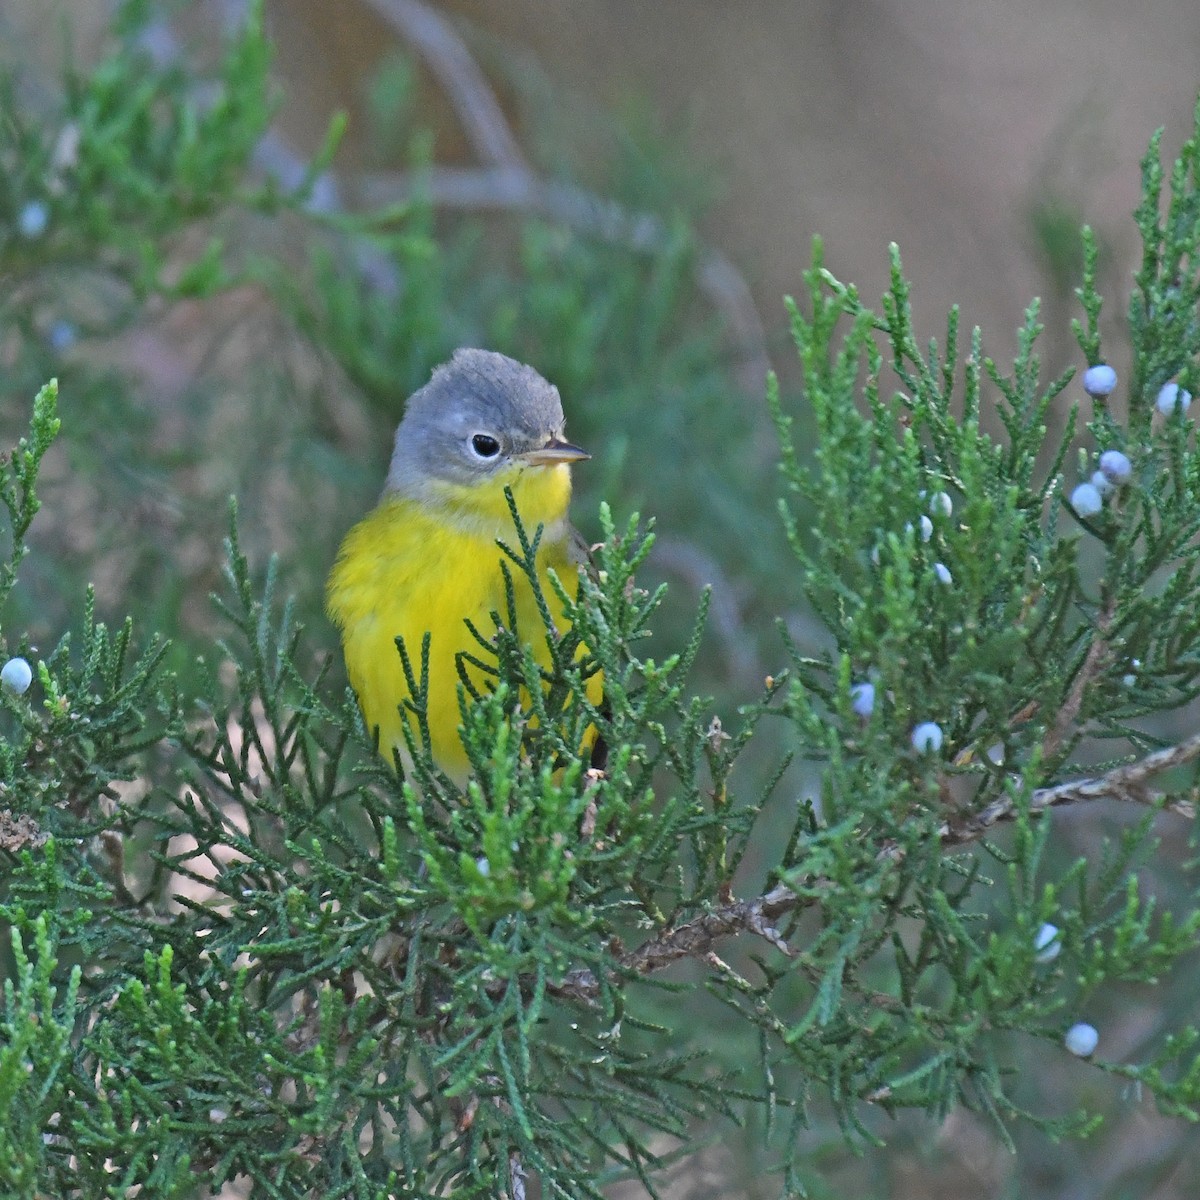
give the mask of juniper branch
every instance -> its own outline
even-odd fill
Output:
[[[791,957],[792,951],[774,924],[781,918],[812,903],[823,890],[819,879],[810,882],[808,895],[802,896],[783,883],[752,899],[729,900],[681,924],[621,956],[613,978],[625,975],[643,976],[653,974],[682,959],[707,957],[718,940],[749,933],[766,940],[782,953]],[[1196,816],[1195,801],[1171,798],[1146,786],[1154,776],[1200,759],[1200,733],[1175,745],[1152,753],[1137,762],[1120,766],[1100,776],[1071,781],[1032,792],[1027,811],[1037,816],[1052,808],[1106,799],[1155,807],[1193,821]],[[1014,796],[1005,796],[964,820],[944,823],[938,831],[942,846],[953,847],[976,841],[997,824],[1014,818],[1020,808]],[[591,970],[572,970],[550,989],[563,998],[592,1002],[600,995],[600,982]],[[881,851],[880,858],[897,858],[901,851],[891,843]]]

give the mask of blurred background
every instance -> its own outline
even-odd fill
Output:
[[[0,421],[6,439],[22,430],[35,386],[53,373],[63,380],[64,439],[52,459],[16,620],[47,642],[79,613],[82,580],[96,582],[102,612],[174,635],[183,675],[214,626],[207,596],[219,584],[228,495],[238,495],[244,544],[260,564],[273,551],[306,620],[314,660],[335,645],[321,611],[322,582],[340,537],[378,493],[403,400],[457,344],[484,344],[532,362],[562,389],[571,435],[595,455],[577,473],[576,523],[595,538],[599,500],[655,519],[661,540],[650,573],[671,585],[659,634],[664,652],[677,647],[706,582],[716,594],[698,686],[730,721],[782,661],[777,616],[802,640],[820,638],[806,614],[775,510],[774,440],[762,391],[768,366],[779,372],[791,412],[806,419],[782,296],[801,293],[814,235],[824,239],[826,264],[873,305],[887,283],[887,244],[899,243],[923,335],[942,337],[952,303],[998,361],[1011,357],[1024,307],[1041,296],[1047,375],[1081,362],[1070,332],[1083,222],[1099,235],[1107,361],[1128,368],[1122,316],[1139,246],[1130,214],[1139,197],[1139,159],[1160,124],[1168,156],[1189,133],[1200,75],[1200,9],[1193,0],[1008,0],[1003,4],[908,0],[904,4],[595,0],[340,0],[271,0],[265,7],[277,109],[254,170],[294,186],[339,111],[350,119],[338,153],[311,193],[308,215],[228,206],[172,230],[165,261],[192,259],[219,235],[231,285],[176,299],[150,295],[55,242],[55,196],[9,176],[5,199],[16,217],[43,202],[51,221],[8,248]],[[1085,1101],[1108,1119],[1092,1139],[1059,1145],[1017,1126],[1015,1155],[985,1120],[958,1111],[938,1126],[912,1117],[877,1125],[889,1146],[855,1157],[815,1110],[811,1144],[814,1196],[1165,1198],[1200,1195],[1198,1135],[1081,1064],[1045,1076],[1029,1047],[1010,1048],[1034,1112],[1066,1115]],[[17,82],[4,103],[55,119],[65,62],[84,73],[112,53],[109,0],[2,0],[0,53]],[[145,4],[139,44],[165,69],[205,74],[247,9],[235,0]],[[773,1196],[779,1186],[750,1133],[722,1131],[710,1149],[680,1166],[668,1195]],[[1097,1000],[1109,1057],[1135,1056],[1163,1025],[1197,1013],[1184,979]],[[1058,854],[1079,854],[1113,814],[1062,814]],[[1179,883],[1187,847],[1167,843],[1151,880],[1168,898]]]

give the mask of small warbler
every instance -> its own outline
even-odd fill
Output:
[[[369,730],[378,729],[380,751],[388,758],[405,749],[404,722],[412,720],[404,705],[410,695],[395,639],[402,636],[414,673],[419,673],[422,638],[430,634],[427,716],[433,758],[447,774],[461,782],[468,772],[468,760],[459,735],[458,655],[480,652],[467,620],[485,637],[496,629],[490,615],[507,613],[498,539],[513,544],[516,533],[504,489],[510,489],[523,524],[530,530],[543,526],[537,561],[542,590],[557,628],[564,628],[563,608],[545,573],[552,568],[570,595],[576,592],[586,549],[566,518],[571,488],[570,464],[590,456],[565,439],[563,411],[558,391],[532,368],[500,354],[476,349],[460,349],[410,399],[398,428],[386,483],[379,505],[346,535],[327,583],[327,609],[342,636],[347,671]],[[518,631],[533,643],[539,663],[550,665],[542,621],[529,580],[513,569]],[[594,675],[587,686],[590,699],[599,701],[601,680]]]

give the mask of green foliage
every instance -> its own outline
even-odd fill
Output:
[[[1200,346],[1200,328],[1196,314],[1200,290],[1194,260],[1200,209],[1200,107],[1198,103],[1196,129],[1183,146],[1168,177],[1162,164],[1160,150],[1162,131],[1155,133],[1142,164],[1142,199],[1135,216],[1143,247],[1142,261],[1129,302],[1128,317],[1135,364],[1131,395],[1141,416],[1134,427],[1141,436],[1149,425],[1150,402],[1163,382],[1183,373],[1182,383],[1194,382],[1190,373]],[[1169,192],[1163,205],[1164,181]]]
[[[636,934],[638,890],[650,905],[678,840],[695,845],[712,836],[713,815],[679,802],[654,812],[651,776],[670,756],[663,744],[622,749],[606,777],[585,774],[567,749],[579,728],[576,700],[560,718],[549,709],[559,695],[580,695],[588,664],[560,658],[563,671],[542,701],[538,728],[511,718],[510,688],[536,668],[518,640],[502,643],[495,665],[507,681],[470,709],[464,739],[481,754],[465,795],[438,778],[427,760],[414,768],[424,796],[374,758],[351,699],[334,709],[295,669],[296,634],[289,612],[257,598],[235,538],[226,611],[240,639],[227,648],[238,673],[231,700],[216,698],[210,721],[182,738],[192,766],[183,796],[140,812],[156,829],[154,855],[184,911],[172,917],[170,943],[118,985],[86,1041],[85,1053],[138,1087],[115,1123],[111,1156],[129,1181],[151,1130],[172,1142],[166,1158],[210,1171],[213,1184],[241,1172],[281,1195],[309,1194],[314,1159],[323,1165],[318,1194],[438,1194],[445,1187],[491,1195],[515,1151],[563,1195],[596,1195],[596,1173],[610,1153],[642,1171],[646,1126],[680,1137],[714,1076],[649,1034],[618,986],[620,937]],[[630,530],[622,548],[603,551],[610,583],[579,611],[581,630],[596,632],[596,659],[638,696],[638,726],[682,717],[682,658],[656,666],[629,653],[652,605],[628,587],[645,544]],[[568,980],[587,971],[596,999],[582,1008]],[[534,545],[521,531],[514,561],[528,570]],[[578,836],[584,821],[600,832],[590,846]]]
[[[1011,368],[985,358],[977,330],[962,353],[956,312],[941,343],[919,341],[898,254],[878,313],[815,260],[791,317],[816,452],[801,456],[791,402],[770,385],[783,454],[784,595],[805,593],[827,636],[815,649],[786,640],[788,664],[726,730],[692,680],[703,662],[707,596],[686,633],[663,635],[665,589],[641,584],[654,562],[650,532],[599,507],[600,544],[577,597],[552,580],[568,627],[555,630],[535,563],[541,531],[514,521],[502,553],[509,600],[462,665],[460,699],[470,778],[460,786],[430,761],[424,709],[429,646],[396,647],[412,693],[407,757],[385,764],[331,658],[318,660],[274,558],[260,575],[235,518],[217,610],[225,639],[194,656],[97,618],[94,592],[43,655],[20,630],[26,539],[59,422],[55,384],[37,392],[29,433],[0,467],[10,543],[0,574],[6,650],[36,661],[31,691],[0,690],[0,915],[11,945],[0,1012],[0,1192],[23,1197],[193,1197],[238,1180],[256,1197],[499,1196],[537,1175],[543,1196],[597,1197],[622,1178],[654,1195],[664,1170],[709,1130],[762,1118],[784,1191],[802,1195],[813,1172],[802,1133],[831,1115],[854,1147],[880,1145],[890,1118],[910,1109],[939,1120],[960,1104],[987,1115],[1004,1138],[1026,1125],[1056,1136],[1095,1129],[1094,1102],[1047,1110],[1018,1065],[1068,1059],[1062,1034],[1125,984],[1163,986],[1194,962],[1200,923],[1194,888],[1177,904],[1153,887],[1155,810],[1195,800],[1195,752],[1177,753],[1167,788],[1118,770],[1171,743],[1169,720],[1198,697],[1200,474],[1188,417],[1154,415],[1163,382],[1192,383],[1200,342],[1200,108],[1196,133],[1168,178],[1152,142],[1137,219],[1145,249],[1128,315],[1136,365],[1122,403],[1069,397],[1072,376],[1041,378],[1037,304],[1029,308]],[[493,240],[466,226],[447,236],[427,201],[361,217],[304,217],[303,198],[247,184],[246,162],[270,112],[260,10],[221,55],[213,103],[197,106],[190,73],[153,64],[136,39],[145,6],[127,5],[111,58],[70,80],[60,117],[72,131],[70,161],[34,121],[3,129],[0,318],[30,352],[6,388],[35,369],[44,313],[23,305],[92,260],[122,286],[116,329],[146,296],[212,295],[245,271],[268,284],[306,339],[337,363],[382,426],[394,397],[459,341],[489,338],[605,408],[583,430],[610,428],[606,486],[630,499],[672,477],[705,501],[710,536],[759,528],[712,486],[716,462],[742,464],[712,324],[689,311],[695,243],[685,222],[640,260],[534,222]],[[1200,1117],[1200,1029],[1185,1022],[1135,1053],[1112,1050],[1102,1027],[1095,1069],[1143,1088],[1172,1116]],[[318,244],[306,272],[207,237],[222,209],[308,222]],[[1149,807],[1089,853],[1060,866],[1052,807],[1096,796]],[[1096,245],[1085,235],[1077,339],[1087,363],[1102,361]],[[1110,448],[1127,454],[1133,471],[1090,515],[1070,497]],[[411,78],[394,71],[375,91],[376,121],[411,98]],[[545,629],[518,628],[514,583],[523,576],[539,598]],[[30,200],[47,206],[36,238],[20,230]],[[596,731],[609,749],[602,768],[579,752]],[[748,765],[752,746],[778,764],[764,781]],[[912,732],[930,721],[942,742],[920,751]],[[485,285],[471,285],[474,250],[489,259]],[[168,665],[186,660],[188,701]]]
[[[28,567],[22,615],[34,625],[33,639],[50,638],[66,619],[65,595],[76,595],[80,581],[66,547],[95,540],[96,555],[118,562],[132,590],[155,597],[157,619],[172,630],[179,624],[177,580],[181,518],[166,473],[198,462],[206,448],[195,443],[207,406],[196,393],[188,397],[184,437],[162,431],[179,410],[159,388],[139,390],[105,364],[129,354],[133,330],[144,337],[147,312],[184,299],[198,302],[229,290],[245,271],[236,230],[266,214],[303,204],[307,183],[288,195],[249,176],[251,154],[275,109],[267,82],[272,50],[262,28],[261,5],[251,5],[245,25],[220,48],[211,67],[156,58],[145,36],[149,5],[123,3],[99,62],[86,70],[69,65],[58,91],[44,74],[34,82],[15,42],[0,57],[0,337],[15,350],[0,382],[6,436],[16,436],[15,414],[24,411],[30,393],[51,375],[60,379],[67,418],[68,444],[76,494],[83,512],[121,514],[120,529],[92,521],[85,537],[61,520],[49,536],[53,550]],[[151,368],[163,361],[164,346],[149,356]]]
[[[12,931],[15,970],[4,984],[3,1015],[0,1019],[0,1095],[7,1114],[5,1135],[0,1142],[0,1175],[11,1195],[31,1195],[44,1185],[53,1129],[61,1120],[61,1107],[72,1062],[72,1043],[77,1021],[77,996],[81,974],[79,966],[72,968],[64,993],[53,982],[58,963],[45,918],[39,917],[34,924],[34,958],[27,956],[20,933]]]
[[[52,381],[40,389],[34,400],[29,439],[21,438],[8,461],[0,462],[0,499],[7,510],[10,535],[9,559],[0,567],[0,607],[6,602],[16,581],[17,570],[26,550],[25,539],[32,521],[40,506],[35,490],[36,479],[41,460],[58,433],[61,424],[57,415],[57,381]]]
[[[142,5],[126,3],[116,23],[120,33],[111,55],[86,73],[69,72],[61,109],[51,121],[29,122],[14,100],[15,76],[4,76],[6,122],[0,130],[0,161],[4,166],[0,197],[0,253],[22,273],[44,273],[49,263],[60,269],[87,264],[117,272],[137,294],[155,289],[179,296],[204,295],[222,284],[217,245],[211,245],[189,264],[174,263],[175,282],[166,282],[163,240],[177,233],[185,223],[214,214],[231,203],[253,199],[241,183],[252,149],[266,128],[272,112],[266,88],[271,49],[263,33],[261,5],[253,6],[248,22],[205,84],[211,90],[207,104],[196,103],[197,79],[185,77],[179,67],[158,65],[139,38],[145,18]],[[31,204],[41,219],[29,226]]]

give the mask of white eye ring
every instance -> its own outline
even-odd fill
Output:
[[[485,460],[495,458],[500,452],[500,442],[493,436],[486,433],[476,433],[469,439],[469,444],[473,453],[479,458]]]

